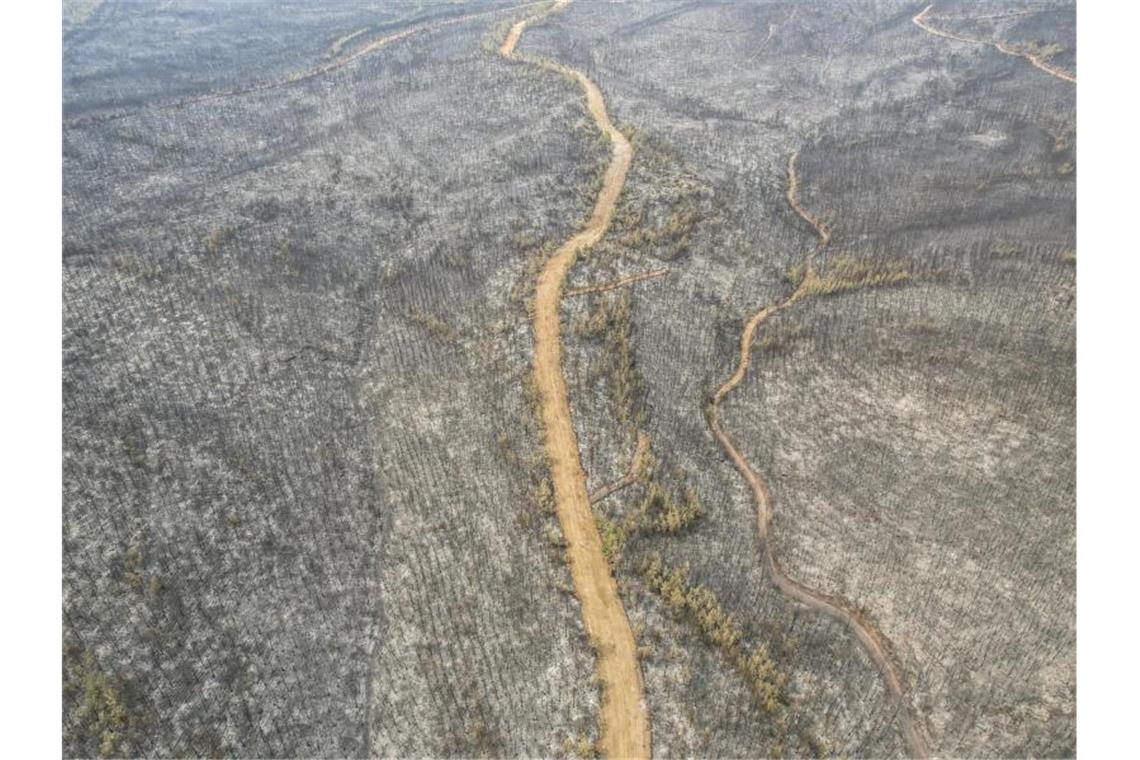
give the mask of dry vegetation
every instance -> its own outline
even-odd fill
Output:
[[[543,438],[543,388],[534,378],[536,288],[544,269],[591,215],[616,144],[628,139],[634,156],[605,234],[578,252],[555,316],[588,513],[634,639],[655,756],[896,757],[914,753],[909,720],[938,756],[1070,756],[1075,752],[1074,571],[1075,86],[1074,8],[1066,2],[988,8],[947,0],[929,10],[882,0],[864,3],[581,2],[557,7],[506,2],[336,5],[290,0],[268,15],[256,2],[196,4],[73,3],[64,26],[64,756],[594,756],[603,752],[606,640],[588,634]],[[778,303],[754,324],[748,368],[714,413],[768,493],[771,535],[758,525],[757,498],[708,425],[709,401],[738,366],[742,325]],[[596,82],[621,136],[598,130],[573,69]],[[858,631],[874,630],[900,676],[902,703]],[[793,581],[848,612],[855,626],[787,591]],[[516,22],[534,16],[510,61],[498,52]]]

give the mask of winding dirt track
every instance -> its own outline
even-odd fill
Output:
[[[608,757],[649,758],[651,741],[636,643],[603,551],[601,538],[590,505],[561,364],[560,309],[565,279],[579,252],[598,242],[608,228],[632,158],[631,144],[610,122],[600,89],[582,73],[554,62],[543,62],[576,79],[585,92],[590,113],[612,144],[612,155],[593,212],[583,229],[563,244],[549,259],[539,276],[534,296],[534,376],[539,394],[544,430],[544,446],[554,485],[557,513],[568,546],[567,555],[575,591],[581,605],[584,624],[597,653],[597,672],[603,687],[599,748]],[[514,50],[526,26],[548,13],[563,9],[570,0],[560,0],[552,8],[513,25],[499,51],[506,59],[519,59]]]
[[[802,206],[799,199],[799,177],[795,166],[800,151],[796,151],[790,156],[788,164],[788,183],[786,197],[791,208],[813,228],[820,239],[816,251],[824,249],[831,241],[831,231],[829,226]]]
[[[927,33],[944,38],[973,44],[992,45],[1004,54],[1025,59],[1033,66],[1061,80],[1076,84],[1076,77],[1068,72],[1051,65],[1040,57],[1031,53],[1015,50],[1004,42],[970,37],[938,29],[930,25],[927,16],[933,8],[933,4],[928,6],[911,20]]]
[[[565,290],[564,297],[571,297],[611,291],[647,280],[663,276],[671,272],[668,267],[634,274],[603,284]]]
[[[812,609],[820,611],[850,628],[878,669],[897,711],[910,755],[924,759],[929,756],[928,742],[923,729],[914,718],[906,698],[901,668],[897,662],[889,641],[865,615],[847,601],[811,588],[789,577],[776,558],[771,537],[772,508],[770,495],[764,479],[750,464],[725,430],[720,411],[721,401],[745,379],[750,362],[755,333],[766,320],[808,296],[818,278],[810,255],[806,261],[804,279],[792,294],[777,304],[759,309],[746,324],[740,338],[738,364],[735,371],[709,398],[705,411],[708,425],[713,435],[751,489],[757,509],[757,523],[764,564],[774,585],[788,597]],[[788,202],[814,228],[821,239],[816,251],[823,248],[830,239],[830,233],[824,225],[800,206],[798,196],[798,178],[795,172],[796,154],[792,154],[788,169]]]
[[[599,488],[589,495],[589,500],[591,504],[597,503],[612,494],[636,482],[639,476],[649,449],[650,440],[648,435],[644,432],[639,432],[635,451],[626,474],[620,479]]]

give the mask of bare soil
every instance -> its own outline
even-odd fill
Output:
[[[602,547],[602,542],[591,507],[571,416],[567,388],[562,369],[560,313],[564,282],[579,253],[598,242],[607,231],[632,158],[632,146],[610,121],[601,92],[585,75],[567,67],[557,66],[561,71],[574,77],[585,91],[588,108],[596,123],[611,142],[613,153],[592,214],[583,229],[563,244],[549,259],[538,278],[533,301],[534,377],[539,394],[544,431],[543,442],[554,486],[558,517],[567,543],[567,554],[576,595],[581,604],[583,620],[597,654],[597,672],[604,688],[599,746],[608,757],[650,757],[650,732],[637,653],[637,646]],[[505,57],[514,57],[514,49],[526,26],[547,13],[542,13],[514,24],[499,51]],[[549,12],[560,10],[569,3],[560,0]]]

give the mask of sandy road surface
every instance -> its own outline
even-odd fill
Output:
[[[570,67],[548,64],[575,78],[585,92],[590,114],[612,144],[612,157],[592,213],[583,229],[559,247],[540,272],[534,296],[534,377],[539,394],[544,431],[543,443],[554,486],[557,514],[568,546],[567,555],[575,591],[581,605],[584,624],[597,653],[597,672],[603,685],[600,748],[607,757],[649,758],[651,741],[636,643],[603,551],[601,538],[590,505],[562,369],[560,313],[564,281],[579,252],[598,242],[608,228],[632,158],[630,142],[610,122],[601,92],[587,77]],[[514,24],[499,51],[505,58],[516,58],[514,50],[526,26],[547,13],[563,9],[569,0],[560,0],[551,9]]]

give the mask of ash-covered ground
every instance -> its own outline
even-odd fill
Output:
[[[69,4],[64,27],[64,474],[64,756],[588,756],[595,752],[600,691],[555,518],[530,376],[529,294],[544,258],[587,219],[609,153],[571,80],[494,53],[509,24],[536,11],[509,3],[174,2]],[[790,578],[851,603],[884,634],[904,676],[906,705],[938,756],[1071,756],[1075,751],[1075,85],[1032,62],[1076,76],[1074,5],[937,2],[916,22],[927,2],[577,2],[525,31],[519,52],[564,63],[593,78],[636,153],[610,232],[570,273],[570,289],[668,267],[667,275],[563,301],[564,362],[581,456],[592,490],[622,478],[642,432],[653,455],[635,482],[595,504],[600,531],[637,641],[655,756],[905,756],[899,708],[850,628],[787,599],[765,574],[752,494],[708,429],[706,400],[735,370],[744,321],[797,289],[810,253],[824,285],[759,328],[747,377],[722,403],[724,425],[772,493],[772,551]],[[831,229],[826,247],[785,197],[793,153],[802,205]]]

